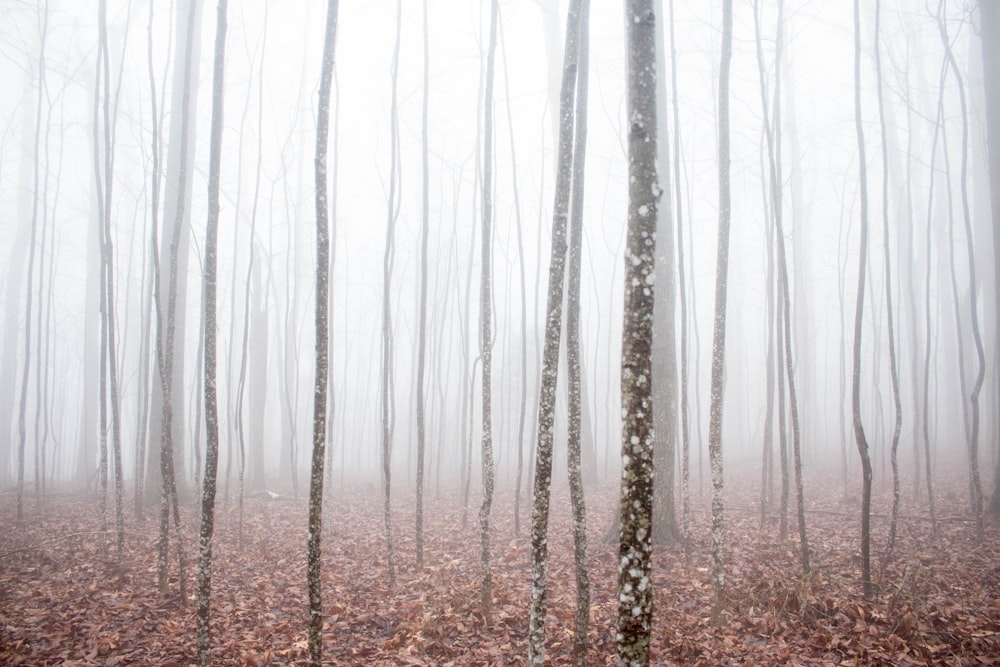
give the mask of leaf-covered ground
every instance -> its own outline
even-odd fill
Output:
[[[1000,529],[988,524],[984,541],[978,544],[960,488],[939,497],[939,536],[934,537],[924,508],[905,500],[894,559],[883,570],[877,557],[878,598],[865,602],[860,591],[856,502],[843,503],[840,490],[809,488],[808,525],[814,571],[807,577],[800,573],[797,538],[781,544],[776,523],[760,529],[755,492],[737,487],[727,491],[728,612],[721,628],[709,623],[708,495],[695,499],[689,557],[681,545],[656,547],[654,665],[979,665],[1000,664]],[[425,568],[419,571],[414,563],[412,495],[395,499],[393,513],[398,582],[387,583],[381,501],[376,483],[350,492],[338,486],[334,491],[324,549],[325,660],[334,665],[519,665],[525,663],[529,588],[528,510],[522,507],[522,537],[514,534],[512,497],[501,495],[495,505],[493,546],[495,614],[488,628],[479,608],[480,558],[476,499],[470,503],[467,528],[458,497],[430,494],[426,513]],[[0,665],[188,665],[195,661],[193,508],[184,508],[188,602],[179,598],[177,554],[172,544],[170,595],[162,598],[156,586],[158,518],[155,509],[139,524],[128,514],[125,563],[116,564],[113,535],[104,554],[94,494],[56,489],[39,506],[29,497],[24,529],[16,528],[14,492],[0,493]],[[241,549],[236,501],[226,504],[220,495],[213,582],[213,656],[217,665],[303,665],[306,655],[305,500],[261,494],[246,498]],[[616,492],[610,485],[589,495],[591,607],[590,665],[614,664],[615,546],[601,540],[611,521]],[[550,664],[569,663],[575,596],[567,494],[556,491],[550,536],[551,578],[547,639]],[[874,521],[873,545],[882,552],[888,523],[881,514]],[[875,498],[878,509],[890,506],[885,495]],[[797,534],[793,514],[788,529]]]

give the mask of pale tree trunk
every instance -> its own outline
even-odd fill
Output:
[[[175,323],[170,337],[171,379],[170,416],[164,416],[162,410],[166,400],[161,394],[163,387],[154,382],[151,421],[154,425],[169,421],[171,467],[175,472],[184,470],[185,415],[184,404],[187,395],[184,375],[188,260],[191,234],[189,210],[194,169],[192,165],[197,117],[197,104],[199,68],[189,64],[198,62],[200,53],[200,32],[203,3],[195,0],[183,0],[176,3],[175,70],[173,74],[173,91],[165,175],[165,192],[174,194],[164,199],[162,253],[157,261],[168,268],[168,291],[176,291],[172,315],[162,308],[172,308],[168,303],[157,302],[157,316],[164,323],[173,316]],[[148,452],[150,462],[146,487],[148,495],[162,484],[162,472],[158,464],[162,438]],[[157,355],[167,357],[165,338],[158,337]],[[167,483],[187,489],[182,476]]]
[[[537,421],[537,441],[535,451],[531,537],[532,588],[529,618],[528,663],[533,666],[545,665],[545,631],[548,579],[548,545],[547,534],[550,500],[556,391],[558,378],[567,246],[567,232],[573,173],[574,118],[576,87],[578,70],[581,0],[572,0],[568,6],[559,117],[559,138],[546,305],[546,320]]]
[[[521,520],[522,477],[524,470],[524,451],[525,429],[529,387],[528,381],[527,314],[526,279],[520,200],[518,187],[519,175],[517,164],[513,123],[510,100],[511,94],[505,95],[511,156],[512,184],[518,251],[521,318],[521,330],[520,393],[518,427],[517,455],[514,504],[515,534],[520,536]],[[499,21],[500,39],[505,88],[509,92],[507,63],[504,39],[502,16]]]
[[[808,539],[806,532],[801,462],[800,429],[792,349],[791,305],[783,220],[783,182],[781,166],[781,95],[781,62],[783,42],[783,1],[778,1],[775,56],[775,84],[773,96],[774,121],[771,125],[766,92],[763,53],[760,31],[760,16],[755,2],[755,27],[762,110],[767,145],[772,217],[774,222],[774,237],[777,247],[777,258],[779,286],[781,303],[784,351],[784,371],[788,386],[789,407],[792,426],[793,460],[796,488],[797,513],[800,543],[800,561],[805,575],[810,572]]]
[[[986,98],[986,123],[987,127],[991,212],[992,216],[994,257],[1000,257],[1000,3],[989,0],[979,0],[983,68]],[[994,313],[996,318],[994,352],[1000,352],[1000,264],[994,264]],[[1000,516],[1000,454],[996,458],[993,493],[989,505],[989,513],[995,517]],[[997,400],[1000,401],[1000,374],[998,374]],[[1000,447],[994,442],[994,447],[1000,452]]]
[[[657,174],[656,33],[659,27],[652,0],[629,0],[625,6],[627,69],[628,179],[628,226],[625,256],[625,282],[621,385],[622,399],[622,466],[617,590],[618,610],[616,642],[618,665],[640,666],[649,664],[652,621],[653,587],[651,568],[654,428],[652,413],[652,335],[656,257],[656,224],[660,190]]]
[[[391,523],[391,463],[394,408],[393,375],[391,301],[391,284],[394,253],[394,235],[397,212],[397,179],[399,142],[397,92],[402,6],[401,0],[396,1],[396,28],[391,77],[390,128],[390,170],[385,245],[383,260],[383,279],[381,371],[382,463],[383,509],[386,546],[386,560],[389,585],[395,586],[395,571]]]
[[[656,69],[661,75],[656,78],[657,114],[662,126],[657,137],[657,158],[661,177],[665,186],[661,190],[665,199],[657,209],[656,232],[657,241],[656,268],[658,298],[654,304],[653,349],[653,411],[656,440],[654,455],[655,474],[653,520],[653,540],[659,544],[673,543],[678,537],[674,497],[677,430],[677,377],[674,274],[675,266],[671,193],[670,188],[670,147],[667,130],[667,84],[664,30],[656,30]],[[657,0],[655,8],[658,16],[664,17],[663,0]]]
[[[418,568],[422,568],[424,562],[423,537],[424,490],[425,474],[425,432],[426,428],[425,411],[425,365],[427,290],[427,250],[429,230],[429,145],[428,131],[429,83],[429,47],[428,0],[423,0],[422,6],[423,30],[423,78],[421,127],[422,197],[420,244],[420,268],[418,340],[416,386],[417,458],[416,485],[415,536],[416,563]]]
[[[204,409],[206,433],[206,446],[199,535],[198,598],[196,618],[198,658],[200,667],[211,665],[210,607],[211,585],[211,568],[219,443],[218,407],[216,386],[217,342],[217,259],[221,156],[224,113],[224,74],[228,0],[219,0],[217,8],[217,21],[215,41],[208,194],[208,215],[204,253],[202,315],[204,321],[203,336]]]
[[[575,623],[573,637],[573,663],[581,666],[586,664],[590,602],[590,584],[588,570],[585,499],[581,458],[581,428],[583,408],[581,373],[580,336],[580,286],[581,278],[585,165],[587,134],[587,113],[589,70],[589,0],[581,0],[579,8],[578,29],[577,72],[571,204],[568,280],[566,303],[566,339],[568,402],[568,438],[567,447],[569,482],[573,515],[574,554],[577,593]]]
[[[674,136],[673,149],[673,174],[674,196],[672,201],[675,213],[678,290],[680,297],[680,391],[681,458],[682,536],[685,546],[685,554],[687,558],[689,545],[690,499],[689,483],[690,451],[688,401],[688,341],[687,322],[688,312],[684,252],[682,216],[682,197],[683,193],[680,157],[680,140],[681,136],[680,123],[679,90],[677,79],[677,55],[675,41],[674,8],[673,0],[668,0],[671,62],[671,71]]]
[[[900,485],[898,459],[898,448],[902,425],[902,413],[900,393],[895,330],[895,315],[893,305],[891,260],[889,226],[889,157],[885,105],[883,92],[881,54],[879,45],[881,20],[880,0],[875,0],[875,40],[874,49],[881,144],[882,172],[882,217],[884,273],[889,361],[894,409],[894,423],[891,444],[890,456],[892,473],[893,497],[888,538],[883,560],[883,567],[892,558],[895,542],[900,500]]]
[[[984,383],[986,363],[978,312],[975,254],[968,191],[968,151],[969,133],[964,81],[952,51],[943,14],[944,3],[940,0],[937,19],[939,31],[945,50],[945,57],[957,84],[961,109],[962,135],[960,185],[964,226],[966,231],[969,280],[968,296],[973,337],[978,361],[977,372],[969,399],[971,410],[971,426],[969,446],[969,455],[972,492],[972,508],[976,524],[977,537],[981,540],[983,536],[983,495],[980,478],[979,457],[980,406],[979,397]]]
[[[161,495],[160,532],[158,546],[158,582],[161,596],[167,593],[168,537],[171,510],[177,536],[181,604],[186,604],[186,579],[183,546],[180,530],[180,520],[174,449],[174,434],[184,432],[174,427],[174,385],[181,380],[174,376],[175,363],[182,363],[183,357],[175,356],[175,337],[178,321],[177,317],[179,288],[177,278],[179,269],[182,239],[186,237],[184,221],[188,218],[186,211],[190,139],[189,134],[191,94],[193,83],[191,74],[195,39],[186,39],[183,58],[181,96],[176,163],[180,169],[175,175],[177,187],[175,193],[174,217],[169,236],[166,305],[163,298],[161,282],[162,271],[159,262],[155,270],[154,295],[157,315],[157,362],[159,377],[160,419],[159,464]],[[197,3],[192,2],[187,8],[187,15],[179,14],[178,18],[186,18],[186,35],[193,35],[199,14]],[[153,229],[154,252],[159,258],[156,230]]]
[[[23,526],[24,467],[27,435],[26,430],[27,397],[31,363],[31,330],[33,291],[33,281],[39,209],[38,193],[39,189],[39,146],[42,127],[41,108],[45,86],[44,81],[47,64],[45,59],[48,24],[48,0],[40,10],[40,40],[38,66],[38,96],[36,102],[35,130],[33,144],[33,172],[32,207],[30,225],[31,230],[28,251],[28,256],[24,329],[25,327],[23,370],[21,378],[18,424],[17,477],[17,499],[16,522],[19,527]],[[106,520],[102,511],[102,520],[101,531],[105,531]]]
[[[493,341],[491,324],[492,304],[492,270],[493,158],[493,95],[495,54],[497,38],[498,0],[492,0],[491,5],[488,50],[483,111],[484,117],[482,200],[482,220],[480,302],[480,355],[483,363],[481,396],[482,404],[482,471],[483,497],[479,512],[481,551],[481,604],[487,627],[492,623],[492,589],[490,516],[493,499],[495,470],[493,458],[491,378]]]
[[[868,245],[868,194],[867,171],[861,97],[861,37],[859,0],[854,0],[854,35],[855,115],[858,153],[860,200],[860,241],[858,282],[855,312],[853,346],[852,383],[852,409],[854,434],[862,465],[861,550],[862,582],[865,597],[870,599],[873,594],[873,585],[871,577],[870,541],[872,469],[867,441],[861,417],[860,389],[861,373],[862,333]]]
[[[712,624],[721,624],[725,604],[724,553],[724,526],[722,436],[725,357],[729,239],[731,217],[729,111],[729,76],[732,57],[732,0],[724,0],[722,46],[719,74],[718,136],[719,184],[719,220],[711,376],[711,395],[709,426],[709,456],[713,487],[712,506]]]
[[[123,469],[121,455],[120,412],[117,359],[114,277],[114,249],[111,234],[111,209],[113,185],[114,143],[110,88],[110,59],[107,42],[106,1],[99,2],[99,43],[98,70],[95,109],[99,100],[101,109],[99,116],[95,114],[95,133],[98,132],[98,117],[103,131],[103,145],[95,141],[95,176],[97,180],[99,224],[101,228],[102,274],[103,278],[102,291],[104,306],[104,321],[107,367],[102,370],[102,385],[105,374],[109,382],[110,394],[105,396],[102,389],[101,401],[110,400],[112,447],[115,493],[115,507],[117,546],[117,559],[120,564],[124,557],[123,481]],[[102,407],[102,422],[105,411]]]
[[[310,481],[307,574],[310,619],[308,637],[310,665],[317,667],[322,664],[322,637],[323,621],[321,591],[321,552],[323,489],[326,437],[326,419],[328,382],[329,328],[328,320],[330,251],[327,163],[331,86],[334,61],[338,6],[338,0],[329,0],[327,14],[317,116],[315,166],[316,239],[317,247],[315,311],[315,382],[312,456]]]

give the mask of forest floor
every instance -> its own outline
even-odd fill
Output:
[[[652,662],[657,665],[1000,665],[1000,526],[988,523],[983,541],[978,543],[960,487],[938,490],[939,535],[934,536],[924,508],[905,498],[894,557],[883,570],[879,557],[885,545],[890,494],[876,494],[872,544],[878,594],[867,602],[860,591],[858,499],[844,504],[841,489],[808,486],[807,519],[813,571],[804,577],[799,563],[796,515],[789,514],[789,539],[781,543],[775,523],[760,527],[756,491],[734,485],[727,492],[727,611],[720,627],[710,624],[709,493],[695,497],[690,544],[657,547],[654,556],[655,609]],[[471,501],[465,528],[459,498],[428,493],[425,523],[425,568],[415,567],[412,495],[393,500],[396,585],[388,584],[381,497],[376,483],[351,492],[334,488],[323,557],[324,661],[334,665],[524,665],[530,589],[529,508],[521,507],[521,536],[515,535],[512,495],[499,495],[493,514],[494,620],[487,628],[480,607],[480,554],[477,499]],[[176,546],[171,543],[169,595],[161,597],[157,588],[157,511],[138,523],[127,510],[125,557],[118,565],[113,534],[104,552],[95,494],[55,489],[38,505],[33,495],[27,498],[24,529],[15,526],[16,495],[11,491],[0,493],[0,665],[188,665],[195,661],[194,599],[196,550],[194,508],[182,508],[188,599],[181,603]],[[245,501],[242,548],[236,502],[227,505],[220,492],[213,565],[213,659],[228,666],[305,664],[307,612],[305,575],[306,500],[255,494]],[[588,506],[591,600],[588,665],[614,664],[616,603],[616,545],[603,541],[617,497],[614,486],[591,491]],[[557,490],[553,498],[547,653],[549,664],[569,664],[576,589],[567,494]]]

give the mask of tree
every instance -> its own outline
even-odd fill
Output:
[[[581,0],[571,0],[567,14],[565,46],[559,108],[559,136],[546,309],[546,319],[537,423],[537,440],[535,452],[531,538],[532,587],[529,619],[528,658],[529,665],[545,665],[545,621],[547,605],[548,565],[548,544],[547,537],[551,484],[554,419],[562,323],[562,309],[566,268],[567,232],[573,174],[574,114],[579,55],[579,40]]]
[[[962,210],[967,242],[968,273],[969,277],[968,297],[973,338],[978,362],[977,372],[969,398],[971,410],[971,423],[968,448],[970,468],[972,509],[976,524],[977,537],[981,540],[983,536],[983,496],[980,479],[979,458],[980,407],[979,398],[984,382],[986,364],[978,313],[977,285],[974,244],[968,190],[968,154],[969,132],[965,88],[960,70],[953,54],[944,18],[944,0],[939,1],[937,19],[939,32],[945,51],[946,61],[956,81],[960,100],[962,133],[960,185]]]
[[[658,156],[658,167],[663,184],[664,203],[657,208],[657,253],[656,257],[657,293],[659,297],[654,304],[653,349],[653,410],[656,439],[654,454],[655,482],[654,486],[653,531],[654,542],[661,544],[673,543],[678,537],[675,506],[675,469],[677,438],[677,376],[675,287],[674,282],[675,263],[673,229],[673,217],[670,182],[670,146],[667,129],[667,107],[668,103],[664,30],[656,30],[657,71],[661,73],[656,80],[657,114],[662,126],[657,136]],[[657,0],[655,8],[658,16],[664,16],[663,0]]]
[[[729,241],[731,217],[729,111],[729,78],[732,55],[732,0],[723,0],[723,27],[719,75],[718,134],[719,204],[719,223],[716,274],[709,430],[709,456],[713,487],[712,506],[712,617],[715,624],[721,623],[725,596],[724,559],[724,530],[722,434],[727,294]]]
[[[619,545],[618,582],[617,660],[619,665],[637,666],[649,664],[653,597],[651,560],[654,426],[652,416],[652,333],[656,255],[656,222],[660,191],[657,174],[656,33],[658,26],[652,0],[630,0],[626,5],[628,164],[628,225],[625,260],[625,285],[621,383],[623,424],[620,511],[621,529]]]
[[[862,335],[868,244],[868,191],[865,143],[862,112],[861,81],[861,36],[859,0],[854,0],[854,30],[855,122],[857,139],[859,174],[860,224],[860,238],[858,282],[855,311],[853,346],[852,387],[852,409],[854,434],[862,465],[861,548],[862,582],[865,597],[870,598],[873,593],[870,557],[870,541],[872,469],[866,437],[861,416],[860,388]]]
[[[568,389],[568,436],[567,449],[569,482],[573,515],[574,555],[577,593],[575,623],[573,638],[573,662],[582,666],[586,663],[590,606],[590,586],[588,570],[585,500],[581,456],[582,388],[580,350],[580,291],[582,251],[584,186],[587,133],[587,113],[589,70],[589,0],[581,0],[579,9],[577,70],[572,185],[569,254],[569,271],[566,304],[566,346]]]
[[[199,535],[197,642],[199,664],[204,667],[211,664],[210,608],[212,548],[219,444],[218,407],[216,386],[217,242],[219,210],[224,88],[224,74],[228,0],[218,0],[215,40],[208,195],[208,213],[203,267],[203,337],[204,407],[206,430],[206,448],[201,505],[201,517]]]
[[[397,189],[397,173],[399,157],[399,141],[397,87],[399,63],[399,53],[402,19],[402,0],[396,0],[396,30],[391,72],[390,135],[390,170],[386,225],[385,248],[383,258],[382,344],[381,401],[382,433],[382,473],[384,526],[386,541],[386,560],[390,587],[395,584],[395,574],[391,522],[391,467],[393,415],[394,411],[391,301],[390,297],[394,254],[394,242],[395,222],[398,215]]]
[[[984,82],[986,90],[986,119],[988,141],[991,212],[992,216],[994,257],[1000,257],[1000,4],[986,0],[979,0],[979,5]],[[994,313],[996,317],[994,351],[1000,351],[1000,267],[994,265]],[[993,493],[989,505],[989,511],[995,517],[1000,516],[1000,456],[995,456],[996,462]],[[998,376],[997,400],[1000,401],[1000,374]]]
[[[38,89],[33,150],[33,191],[28,258],[25,311],[24,364],[21,379],[18,422],[17,477],[17,502],[16,521],[19,526],[23,525],[24,467],[25,463],[27,399],[31,360],[31,333],[33,281],[38,221],[39,163],[39,146],[42,125],[41,112],[46,66],[45,56],[48,27],[48,0],[40,9],[40,40],[38,66]],[[102,512],[102,532],[105,525]]]
[[[882,173],[882,219],[884,280],[886,307],[888,348],[894,410],[894,423],[890,451],[892,475],[893,497],[889,532],[884,559],[886,563],[892,556],[895,542],[900,500],[900,489],[898,455],[898,449],[902,424],[902,415],[897,357],[892,285],[891,258],[889,228],[889,158],[885,107],[882,82],[881,50],[879,46],[881,13],[880,0],[875,0],[875,41],[874,48],[877,95],[881,141]]]
[[[316,240],[317,248],[315,314],[315,379],[312,457],[310,483],[307,576],[310,618],[308,636],[310,664],[318,667],[322,662],[322,634],[323,624],[321,590],[321,550],[323,489],[326,435],[326,418],[328,381],[329,327],[328,320],[329,292],[330,242],[328,227],[328,200],[327,151],[329,127],[331,85],[334,62],[338,0],[329,0],[328,6],[318,104],[315,167]]]
[[[421,129],[422,133],[421,153],[422,169],[422,203],[421,218],[419,312],[416,391],[417,451],[415,534],[416,563],[420,569],[423,565],[423,521],[425,465],[425,389],[424,385],[426,336],[427,284],[427,250],[429,230],[429,167],[428,112],[430,83],[429,78],[429,47],[428,4],[427,0],[423,0],[423,84]]]
[[[491,318],[492,308],[492,233],[491,229],[493,208],[493,99],[494,67],[497,36],[498,0],[491,0],[488,50],[483,111],[484,117],[482,200],[481,277],[480,284],[480,356],[482,360],[482,461],[483,497],[479,512],[482,574],[481,601],[483,613],[488,625],[492,622],[492,592],[490,518],[494,488],[494,465],[493,456],[491,400],[492,338]]]

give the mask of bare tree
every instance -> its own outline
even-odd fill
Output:
[[[426,434],[425,403],[425,362],[427,294],[427,250],[429,230],[429,159],[428,114],[430,85],[429,78],[429,47],[428,2],[423,0],[422,6],[423,28],[423,83],[421,128],[422,132],[421,152],[422,170],[422,204],[421,217],[419,311],[416,392],[417,447],[415,532],[416,561],[418,568],[423,568],[423,526]]]
[[[482,360],[482,461],[483,497],[479,512],[482,574],[481,601],[483,613],[488,626],[492,621],[492,590],[490,516],[493,499],[495,473],[493,456],[491,398],[492,347],[493,343],[491,323],[492,305],[492,233],[491,229],[493,208],[493,101],[494,67],[497,36],[498,0],[492,0],[491,7],[484,101],[483,107],[484,119],[482,199],[481,277],[480,284],[480,356]]]
[[[638,666],[649,664],[653,595],[651,568],[654,428],[652,414],[652,332],[656,254],[656,222],[660,191],[657,174],[656,33],[659,28],[652,0],[630,0],[626,5],[628,161],[629,177],[621,388],[623,421],[618,580],[617,660],[619,665]]]
[[[589,71],[589,0],[581,0],[579,7],[575,115],[569,253],[569,270],[566,300],[566,345],[568,388],[568,436],[567,447],[569,482],[573,515],[574,555],[577,593],[575,623],[573,638],[573,662],[578,665],[586,665],[590,603],[590,584],[588,570],[585,499],[581,459],[582,388],[580,350],[580,291],[582,252],[584,187],[587,134],[587,114]]]
[[[211,585],[211,568],[219,442],[218,408],[216,384],[217,257],[222,135],[224,112],[224,73],[228,0],[218,0],[215,41],[208,195],[208,209],[203,276],[203,337],[204,407],[206,431],[206,450],[201,503],[201,517],[199,535],[197,630],[198,663],[203,667],[211,665],[210,607]]]
[[[390,169],[385,246],[383,261],[382,344],[381,403],[382,429],[382,465],[383,507],[388,577],[390,586],[395,585],[395,574],[391,522],[391,464],[394,403],[393,377],[391,298],[391,284],[394,254],[394,235],[396,218],[398,214],[397,180],[399,141],[397,90],[402,14],[402,0],[396,0],[396,32],[391,71],[390,132]]]
[[[984,82],[986,90],[986,119],[988,142],[991,210],[992,216],[994,257],[1000,257],[1000,3],[980,0],[979,4]],[[994,265],[994,312],[996,320],[995,327],[995,352],[1000,350],[1000,267]],[[993,492],[989,505],[989,511],[995,517],[1000,516],[1000,456],[995,456],[994,485]],[[1000,374],[998,374],[997,400],[1000,401]]]
[[[327,14],[317,116],[315,165],[316,242],[317,246],[315,314],[315,375],[313,439],[309,503],[309,520],[307,566],[307,578],[310,618],[308,636],[310,666],[322,665],[322,635],[323,623],[321,589],[321,553],[323,489],[326,437],[326,419],[328,382],[329,328],[328,317],[329,293],[330,243],[328,227],[328,200],[327,151],[329,127],[331,85],[334,63],[338,5],[338,0],[329,0]]]
[[[33,280],[39,210],[38,194],[39,190],[39,146],[42,128],[41,112],[46,66],[45,56],[48,27],[48,4],[47,0],[39,10],[39,30],[40,38],[38,68],[38,89],[33,150],[33,190],[28,257],[25,314],[24,355],[19,404],[17,464],[17,502],[16,521],[19,526],[23,525],[24,469],[25,462],[27,397],[31,363],[31,330],[33,291]],[[102,512],[102,522],[101,531],[105,530],[106,521]]]
[[[713,487],[712,506],[712,623],[721,623],[725,600],[724,529],[722,433],[724,380],[729,241],[731,217],[730,168],[729,81],[732,52],[732,0],[723,0],[723,25],[719,79],[719,96],[718,113],[719,223],[716,274],[709,426],[709,456]]]
[[[538,427],[535,455],[531,541],[532,582],[528,645],[528,660],[530,665],[543,665],[545,661],[545,626],[548,578],[548,547],[547,534],[551,485],[553,434],[566,263],[567,233],[573,175],[574,115],[579,53],[580,0],[572,0],[568,8],[563,70],[560,94],[559,137],[546,310],[546,320],[537,423]]]
[[[852,408],[854,433],[862,465],[861,550],[862,580],[865,598],[870,598],[873,593],[873,585],[871,577],[870,540],[872,469],[867,441],[861,417],[860,389],[862,332],[868,247],[868,191],[865,143],[862,112],[861,81],[861,36],[859,0],[854,0],[854,32],[855,118],[858,153],[860,205],[860,240],[858,282],[854,324],[852,382]]]

